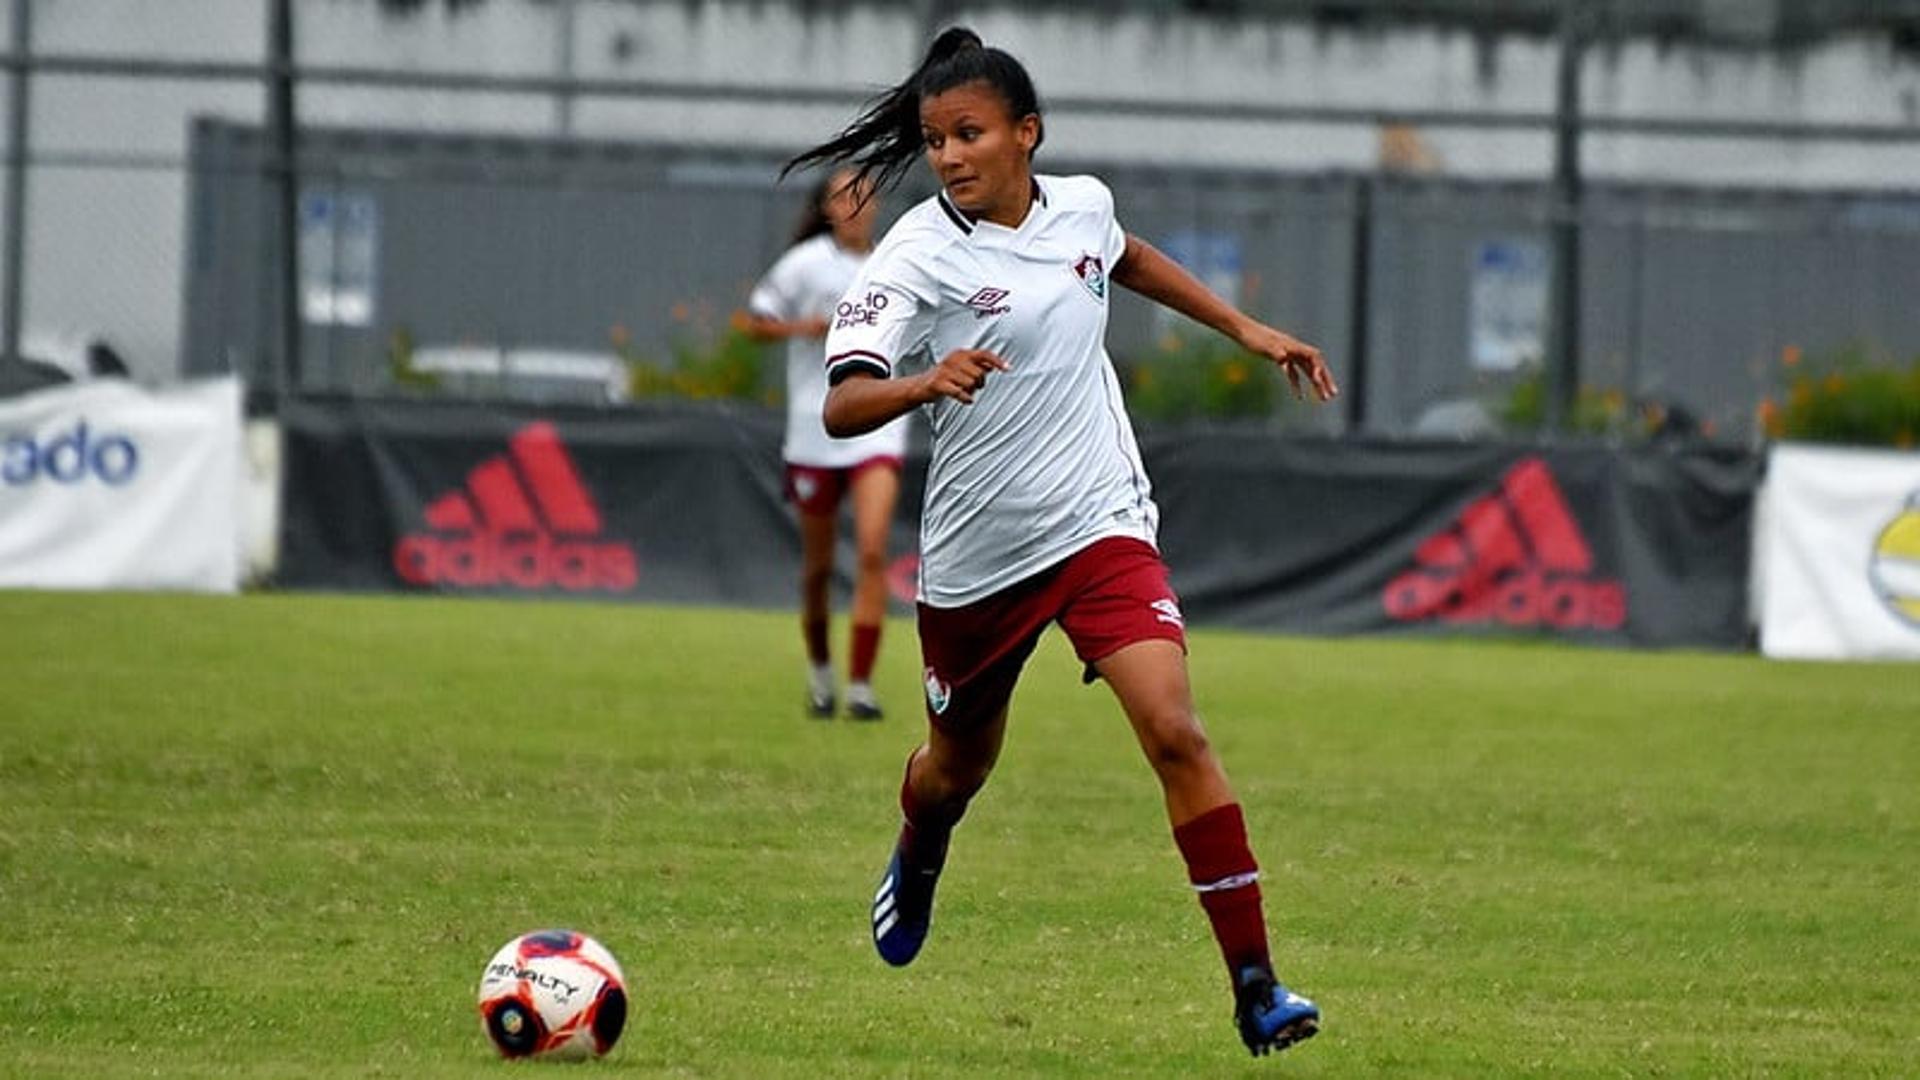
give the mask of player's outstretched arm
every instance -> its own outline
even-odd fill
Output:
[[[734,319],[734,325],[756,341],[771,342],[797,337],[812,338],[824,338],[830,326],[825,318],[814,317],[788,321],[778,319],[748,311],[738,313]]]
[[[1281,331],[1257,321],[1217,295],[1177,263],[1145,241],[1129,233],[1124,255],[1111,274],[1114,282],[1216,330],[1250,352],[1272,359],[1286,373],[1296,397],[1303,397],[1303,376],[1319,400],[1326,401],[1338,395],[1338,389],[1318,349]]]
[[[829,390],[823,411],[823,422],[829,436],[847,438],[870,432],[913,409],[943,397],[971,405],[975,395],[984,387],[989,372],[1011,370],[1008,364],[997,355],[983,350],[963,349],[953,351],[928,371],[909,377],[884,379],[863,371],[851,372]]]

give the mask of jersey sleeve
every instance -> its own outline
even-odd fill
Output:
[[[1125,231],[1118,221],[1113,197],[1110,189],[1096,180],[1099,187],[1105,219],[1105,233],[1103,257],[1108,273],[1120,262],[1126,250],[1127,236]]]
[[[855,372],[865,372],[881,378],[890,378],[901,359],[925,345],[931,334],[937,291],[929,276],[911,262],[900,248],[875,253],[835,308],[826,342],[827,382],[833,386]]]
[[[797,320],[810,313],[799,312],[803,270],[801,253],[797,247],[787,250],[755,285],[748,297],[747,306],[751,313],[760,317],[789,322]]]

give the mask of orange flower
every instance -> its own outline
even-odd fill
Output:
[[[691,317],[691,309],[685,301],[677,301],[670,310],[670,316],[673,321],[683,323],[688,321]]]
[[[1236,361],[1226,364],[1223,370],[1223,376],[1228,384],[1237,386],[1245,382],[1248,374],[1244,365]]]
[[[631,334],[629,328],[624,323],[616,323],[609,330],[609,339],[616,348],[623,348],[631,341]]]
[[[1798,366],[1803,358],[1802,349],[1797,345],[1790,345],[1783,347],[1781,354],[1781,361],[1783,365],[1790,368]]]
[[[1835,372],[1827,375],[1823,382],[1822,387],[1827,394],[1837,395],[1846,389],[1846,380],[1840,373]]]

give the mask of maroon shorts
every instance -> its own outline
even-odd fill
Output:
[[[1100,540],[1052,567],[974,603],[955,608],[918,607],[918,622],[924,665],[923,678],[930,722],[946,730],[963,731],[991,721],[1008,703],[1019,674],[1048,623],[1058,621],[1093,680],[1092,664],[1128,645],[1147,640],[1169,640],[1185,648],[1183,619],[1158,550],[1140,539],[1117,537]]]
[[[830,515],[835,513],[856,477],[867,469],[879,467],[892,468],[897,474],[903,467],[902,458],[892,455],[881,455],[865,459],[851,466],[839,468],[817,467],[787,462],[784,483],[785,495],[801,513],[811,515]]]

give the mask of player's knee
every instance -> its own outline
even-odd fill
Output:
[[[948,762],[939,768],[930,770],[927,784],[929,800],[957,812],[963,809],[984,784],[990,769],[990,764],[970,762]]]
[[[887,569],[886,553],[883,545],[862,545],[857,556],[857,569],[859,574],[866,577],[883,577]]]
[[[1185,771],[1203,766],[1211,754],[1210,742],[1193,714],[1184,710],[1171,710],[1146,726],[1145,749],[1154,768],[1161,773]]]

